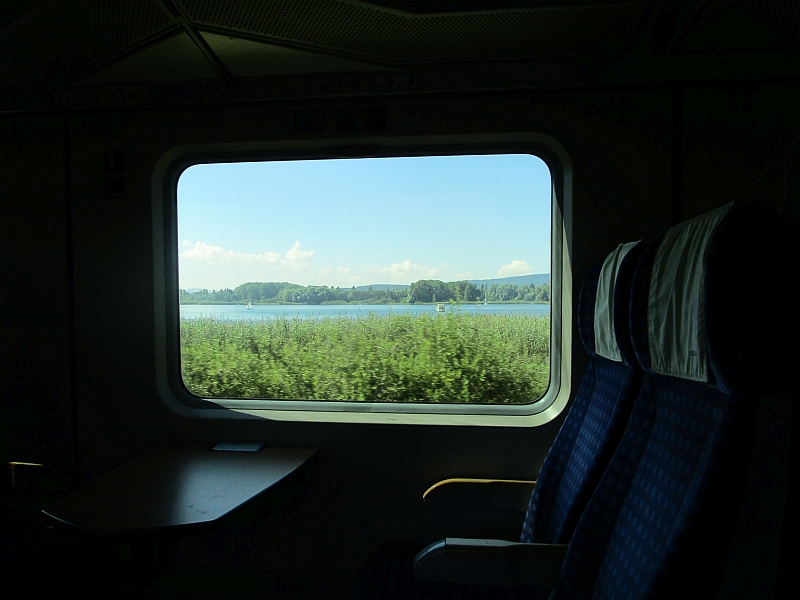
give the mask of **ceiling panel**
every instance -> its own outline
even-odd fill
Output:
[[[644,3],[636,2],[544,7],[460,13],[415,15],[364,3],[339,0],[177,0],[199,30],[248,38],[283,45],[387,63],[399,63],[503,57],[532,56],[608,55],[619,52],[625,47],[627,35],[643,8]]]
[[[743,0],[720,2],[710,9],[703,20],[694,27],[677,51],[688,53],[701,53],[790,47],[800,45],[800,3],[796,0],[770,0],[744,1]]]
[[[186,34],[180,33],[161,42],[141,50],[87,76],[77,83],[84,84],[125,83],[214,78],[219,76],[213,66]]]
[[[203,32],[202,36],[234,77],[251,77],[332,72],[344,72],[384,70],[384,67],[362,62],[289,48]]]
[[[76,75],[108,63],[136,48],[161,38],[177,27],[170,14],[155,0],[66,0],[44,2],[7,27],[0,36],[0,81],[8,85],[46,81],[67,80]]]

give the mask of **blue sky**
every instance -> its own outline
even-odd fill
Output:
[[[550,272],[550,173],[543,161],[532,155],[488,155],[472,156],[285,161],[196,165],[184,171],[178,183],[179,284],[180,288],[232,288],[247,281],[287,281],[303,285],[351,286],[378,283],[409,283],[421,279],[480,279]]]

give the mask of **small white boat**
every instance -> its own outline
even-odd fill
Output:
[[[436,307],[437,312],[444,312],[445,310],[445,304],[441,303],[438,303]]]
[[[247,309],[251,309],[253,308],[251,302],[252,301],[248,301],[246,308]]]

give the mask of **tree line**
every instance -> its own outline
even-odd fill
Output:
[[[179,299],[181,303],[242,303],[247,302],[283,304],[363,303],[387,304],[441,302],[494,302],[511,301],[550,302],[550,284],[538,285],[494,284],[490,286],[478,285],[467,281],[445,282],[438,280],[419,280],[407,287],[385,290],[346,288],[322,286],[303,286],[286,282],[248,282],[231,289],[190,291],[180,290]]]

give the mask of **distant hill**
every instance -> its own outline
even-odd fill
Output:
[[[524,285],[528,285],[532,284],[537,286],[550,283],[550,273],[544,274],[535,274],[516,276],[501,278],[478,280],[472,279],[468,281],[479,286],[483,285],[488,286],[505,284]]]
[[[476,279],[466,280],[480,287],[482,285],[488,286],[505,284],[526,285],[532,284],[537,286],[550,283],[550,274],[533,274],[529,275],[515,276],[510,277],[478,280]],[[368,291],[370,288],[375,291],[379,290],[383,291],[397,289],[406,289],[411,286],[402,284],[373,284],[369,285],[355,286],[357,291]]]
[[[411,286],[407,284],[373,284],[369,285],[356,286],[355,289],[358,291],[367,291],[371,289],[375,291],[384,291],[398,289],[406,289]]]

